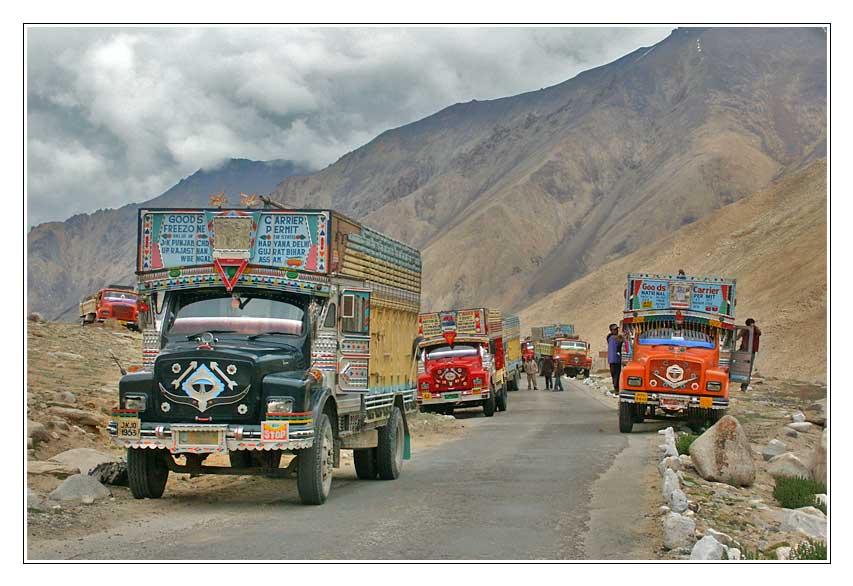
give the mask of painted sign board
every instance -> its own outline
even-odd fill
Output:
[[[470,309],[468,310],[454,310],[419,314],[419,333],[425,338],[441,337],[449,333],[463,336],[486,335],[485,309]]]
[[[733,317],[735,306],[735,279],[710,278],[663,278],[659,276],[629,276],[626,292],[626,312],[633,312],[669,310],[681,310]]]

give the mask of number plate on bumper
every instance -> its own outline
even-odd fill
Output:
[[[131,439],[138,440],[140,437],[140,419],[135,417],[122,417],[117,419],[117,439]]]
[[[204,426],[185,426],[172,425],[172,431],[175,443],[175,449],[179,451],[186,449],[192,451],[225,451],[225,426],[208,427]]]

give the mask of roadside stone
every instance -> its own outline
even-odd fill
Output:
[[[666,514],[670,512],[671,511],[670,507],[669,507],[665,505],[661,505],[658,510],[662,514]]]
[[[81,474],[77,474],[67,478],[57,489],[50,493],[49,498],[56,501],[82,501],[85,497],[90,497],[94,500],[104,498],[108,498],[110,494],[109,490],[96,480],[88,476]]]
[[[671,493],[668,501],[673,511],[677,513],[683,513],[688,510],[688,500],[684,492],[680,489],[674,489]]]
[[[825,494],[816,494],[815,497],[817,502],[821,504],[825,507],[829,506],[828,505],[828,496]]]
[[[47,321],[41,314],[36,312],[33,312],[28,315],[27,320],[36,323],[44,324],[42,323],[47,323]]]
[[[790,560],[791,547],[782,546],[775,550],[777,560]]]
[[[695,529],[695,520],[670,511],[665,517],[663,521],[663,537],[664,547],[671,550],[683,547],[690,547],[694,541]]]
[[[59,419],[52,421],[54,427],[62,431],[67,431],[70,429],[68,423],[63,420]]]
[[[795,411],[797,412],[793,413],[791,417],[793,422],[797,423],[806,421],[806,417],[804,413],[801,411]]]
[[[703,535],[710,536],[717,540],[720,543],[726,546],[732,546],[733,542],[732,538],[728,534],[714,530],[713,528],[708,528]]]
[[[33,449],[34,446],[32,437],[27,437],[27,449]]]
[[[48,509],[47,505],[41,497],[31,489],[27,487],[27,509],[30,510],[44,511]]]
[[[786,427],[785,432],[784,432],[786,436],[795,438],[799,436],[799,434],[796,430],[792,429]]]
[[[63,391],[58,394],[58,401],[65,403],[73,404],[77,402],[77,398],[74,394],[69,391]]]
[[[51,475],[63,478],[80,473],[76,467],[69,466],[61,463],[49,461],[29,461],[27,464],[27,473],[37,475]]]
[[[722,560],[724,549],[723,545],[710,535],[706,535],[693,546],[690,556],[690,560]]]
[[[51,438],[49,430],[47,429],[45,425],[39,422],[28,420],[27,425],[27,429],[28,437],[32,438],[33,442],[40,442],[49,441]]]
[[[658,466],[661,476],[663,476],[666,469],[671,469],[677,472],[681,469],[681,460],[677,457],[667,456],[660,462]]]
[[[780,526],[781,531],[793,532],[800,533],[809,537],[825,541],[826,539],[826,517],[820,510],[813,507],[801,507],[803,508],[793,510],[787,509],[782,509],[782,522]]]
[[[816,481],[826,484],[827,478],[827,464],[826,460],[827,454],[826,450],[827,444],[827,429],[824,427],[819,444],[814,449],[811,468],[812,478]]]
[[[808,466],[798,457],[792,453],[786,451],[786,453],[776,456],[770,460],[767,468],[767,473],[774,477],[788,477],[810,479],[812,474]]]
[[[755,470],[750,443],[740,423],[732,415],[726,415],[691,444],[689,452],[693,466],[702,478],[725,483],[736,486],[751,486],[755,479]]]
[[[742,558],[742,554],[740,549],[732,547],[725,547],[725,554],[727,559],[733,561],[740,561]]]
[[[786,452],[786,444],[776,439],[772,439],[763,449],[762,454],[764,461],[770,461],[773,457],[778,456]]]
[[[802,422],[796,422],[788,424],[786,427],[795,431],[800,432],[807,432],[811,430],[814,424],[804,421]]]
[[[685,454],[682,454],[678,456],[681,463],[682,469],[685,469],[693,466],[692,461],[689,455]]]
[[[665,501],[669,502],[671,493],[675,490],[680,489],[680,483],[674,471],[666,468],[662,485],[662,494]]]
[[[52,406],[47,411],[52,415],[63,418],[79,425],[98,427],[102,427],[107,419],[99,417],[92,413],[79,409],[66,407]]]
[[[100,464],[107,462],[119,462],[120,459],[112,455],[100,452],[90,448],[76,448],[62,452],[49,459],[49,461],[61,463],[79,470],[80,474],[87,474]]]
[[[827,419],[827,412],[826,399],[822,399],[810,404],[806,411],[806,421],[813,423],[820,426],[825,427]]]

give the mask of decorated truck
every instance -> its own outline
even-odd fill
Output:
[[[535,358],[535,343],[529,336],[523,341],[521,342],[521,346],[522,360],[527,361]]]
[[[137,329],[138,315],[137,296],[132,285],[110,285],[96,293],[84,297],[79,305],[80,324],[85,325],[112,319],[116,320],[121,324],[132,330]]]
[[[732,352],[735,311],[736,283],[734,279],[713,276],[697,277],[636,273],[627,276],[624,312],[621,324],[624,337],[620,392],[619,427],[622,433],[630,433],[633,425],[647,419],[684,418],[693,425],[716,421],[724,415],[729,405],[729,382],[740,369]]]
[[[502,319],[502,331],[503,350],[505,361],[505,376],[508,391],[515,391],[519,390],[522,371],[521,345],[520,338],[520,320],[517,316],[509,315]]]
[[[125,375],[119,383],[119,404],[107,429],[117,445],[126,448],[129,484],[134,498],[161,497],[169,473],[295,476],[302,503],[323,504],[330,492],[334,467],[339,466],[341,449],[353,449],[356,473],[360,479],[396,479],[410,450],[407,418],[417,407],[411,339],[416,335],[421,283],[420,252],[330,210],[244,209],[140,209],[139,214],[137,270],[139,292],[145,299],[142,370]],[[216,464],[211,455],[227,456],[230,466]],[[284,468],[281,457],[295,455]]]
[[[592,365],[592,358],[590,354],[590,344],[575,335],[557,337],[553,343],[553,355],[560,359],[564,370],[564,374],[569,377],[574,377],[581,373],[588,378]]]
[[[494,309],[477,308],[419,314],[418,319],[417,357],[418,361],[418,402],[422,411],[450,414],[457,408],[482,407],[487,418],[493,416],[496,410],[505,411],[507,407],[506,368],[502,335],[502,325],[501,311]]]
[[[531,328],[531,335],[529,339],[533,342],[534,358],[541,369],[542,360],[544,356],[549,356],[553,357],[557,356],[559,347],[554,344],[558,339],[574,335],[574,326],[571,324],[552,324],[554,325],[536,326]]]

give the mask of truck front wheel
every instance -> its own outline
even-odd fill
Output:
[[[403,418],[399,408],[395,406],[386,426],[379,429],[379,438],[377,452],[377,467],[379,478],[383,480],[393,480],[398,478],[401,472],[405,437]]]
[[[497,411],[504,412],[507,410],[508,396],[507,391],[504,385],[499,392],[496,398],[496,407]]]
[[[354,465],[357,477],[363,480],[372,480],[376,479],[378,473],[377,460],[377,448],[370,448],[366,449],[353,449]]]
[[[631,433],[633,426],[635,413],[636,413],[634,405],[632,403],[620,402],[619,407],[619,431],[622,433]]]
[[[297,487],[302,503],[310,505],[319,505],[325,502],[330,492],[332,480],[334,459],[334,439],[331,424],[327,414],[322,412],[316,422],[314,441],[311,447],[299,451],[297,466]]]
[[[484,415],[487,417],[491,417],[494,415],[496,408],[496,394],[494,388],[492,388],[490,393],[490,397],[484,401],[483,407],[484,411]]]
[[[128,482],[131,492],[136,499],[151,498],[159,498],[163,495],[169,474],[169,470],[166,464],[165,458],[170,456],[162,450],[156,449],[128,448],[127,453],[127,462]]]

